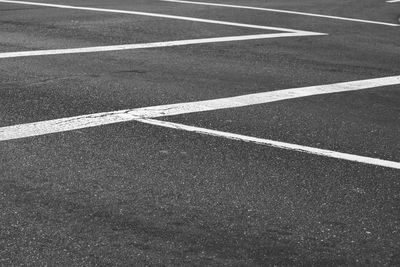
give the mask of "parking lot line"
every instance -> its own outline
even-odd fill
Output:
[[[238,134],[214,130],[198,127],[190,126],[182,124],[151,119],[134,119],[137,121],[148,124],[174,129],[187,131],[200,134],[207,135],[251,143],[278,148],[281,149],[290,150],[304,153],[350,161],[372,165],[396,169],[400,169],[400,162],[397,162],[368,157],[322,149],[278,141],[267,139],[254,137]]]
[[[211,100],[165,105],[124,110],[112,112],[108,112],[37,122],[3,127],[0,128],[0,141],[10,140],[24,138],[68,131],[110,124],[131,121],[137,121],[172,128],[179,129],[238,140],[266,145],[324,156],[393,168],[400,169],[400,163],[337,152],[281,142],[229,133],[222,132],[196,127],[153,120],[150,118],[162,117],[182,114],[248,106],[309,96],[353,91],[400,84],[400,76],[387,77],[323,85],[273,91]]]
[[[117,13],[138,15],[174,19],[189,21],[224,25],[229,26],[240,27],[281,32],[277,33],[261,34],[251,35],[235,36],[208,38],[181,40],[136,44],[115,45],[61,49],[39,50],[28,51],[8,52],[0,53],[0,58],[10,58],[36,56],[70,54],[114,51],[164,47],[181,46],[186,45],[225,42],[264,39],[272,38],[291,37],[309,36],[328,35],[324,33],[297,30],[279,27],[274,27],[223,21],[170,15],[144,12],[97,8],[54,4],[21,1],[5,0],[0,0],[0,3],[6,3],[28,5],[41,6],[55,8],[103,12]]]
[[[125,122],[137,119],[162,117],[192,113],[218,110],[223,109],[243,107],[310,96],[363,90],[373,88],[400,84],[400,76],[392,76],[387,77],[347,82],[324,85],[296,88],[272,91],[217,99],[201,101],[180,103],[138,108],[76,116],[72,117],[15,125],[11,126],[0,127],[0,141],[10,140],[81,129],[116,123]]]
[[[182,40],[159,42],[136,44],[115,45],[107,46],[84,47],[80,48],[55,49],[12,52],[6,52],[0,53],[0,59],[10,58],[27,57],[38,56],[55,55],[70,54],[85,53],[104,52],[129,50],[166,47],[181,46],[199,44],[215,43],[239,41],[267,39],[271,38],[294,37],[307,36],[326,35],[321,33],[300,33],[284,32],[282,33],[259,34],[253,35],[232,36],[224,37],[208,38],[194,39]]]
[[[224,7],[254,10],[283,13],[299,15],[324,18],[340,20],[364,23],[382,25],[396,27],[400,25],[391,23],[376,21],[360,19],[351,18],[336,16],[326,15],[311,13],[302,12],[286,10],[266,8],[248,6],[238,5],[222,4],[218,3],[200,2],[194,1],[174,0],[160,0],[160,1],[180,3],[199,5],[215,6]],[[395,2],[399,2],[400,0],[390,0],[392,1],[386,1],[390,3]]]
[[[256,29],[267,30],[288,32],[295,33],[301,33],[308,34],[314,32],[303,31],[285,28],[279,27],[274,27],[258,25],[240,23],[223,21],[215,20],[204,19],[191,17],[179,16],[163,14],[144,12],[112,9],[97,8],[91,7],[74,6],[68,5],[53,4],[33,2],[22,1],[4,0],[0,0],[0,3],[6,3],[28,5],[39,6],[55,8],[68,9],[89,11],[102,12],[137,15],[144,16],[173,19],[180,20],[213,24],[225,25],[230,26]]]
[[[396,162],[310,147],[248,136],[202,128],[164,121],[154,120],[153,118],[198,112],[210,111],[222,109],[242,107],[309,96],[353,91],[400,84],[400,76],[387,77],[299,88],[281,90],[210,100],[156,106],[110,112],[106,112],[10,126],[0,127],[0,141],[10,140],[68,131],[122,122],[135,121],[164,127],[231,139],[322,156],[391,168],[400,169],[400,163]],[[282,31],[278,33],[274,33],[239,36],[222,37],[135,44],[78,48],[12,52],[0,53],[0,58],[7,58],[31,56],[65,54],[100,52],[147,48],[177,46],[194,44],[249,40],[272,38],[301,36],[326,35],[322,33],[295,30],[286,28],[265,26],[213,20],[144,12],[63,5],[32,2],[7,0],[0,0],[0,3],[8,3],[68,9],[138,15],[216,24],[239,27],[267,30]],[[400,26],[395,24],[299,12],[283,10],[200,2],[193,2],[177,0],[161,0],[171,2],[218,6],[267,11],[319,17],[393,26]]]

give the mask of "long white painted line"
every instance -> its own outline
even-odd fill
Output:
[[[10,126],[0,127],[0,141],[10,140],[68,131],[110,124],[130,121],[139,119],[160,117],[224,109],[242,107],[284,100],[316,95],[353,91],[385,86],[396,85],[400,84],[400,76],[387,77],[364,80],[323,85],[272,91],[260,93],[202,101],[155,106],[92,114],[30,123]]]
[[[215,20],[204,19],[191,17],[170,15],[164,14],[144,12],[112,9],[76,6],[55,4],[43,3],[22,1],[4,0],[0,0],[0,3],[7,3],[27,5],[41,6],[46,7],[67,9],[80,10],[100,12],[117,13],[122,14],[129,14],[154,17],[173,19],[214,24],[225,25],[239,27],[258,29],[289,32],[296,33],[303,33],[307,34],[312,32],[291,29],[279,27],[274,27],[258,25],[231,22]]]
[[[392,3],[400,2],[400,0],[389,0],[385,2]]]
[[[251,40],[274,38],[320,35],[325,35],[318,33],[311,33],[307,34],[301,33],[293,33],[286,32],[280,33],[261,34],[253,35],[235,36],[223,37],[209,38],[195,39],[171,41],[149,43],[103,46],[76,48],[61,49],[41,50],[10,52],[6,52],[0,53],[0,59],[11,58],[24,57],[41,56],[50,55],[71,54],[84,53],[103,52],[127,50],[167,47],[180,46],[198,44],[214,43],[238,41]]]
[[[289,143],[254,137],[247,136],[238,134],[214,130],[186,125],[170,122],[151,119],[136,119],[135,121],[143,122],[144,123],[163,127],[192,132],[207,135],[225,138],[235,140],[258,144],[259,145],[270,146],[272,147],[300,152],[321,156],[356,162],[389,168],[400,169],[400,162],[397,162],[362,156],[317,148],[300,145]]]
[[[160,0],[162,1],[179,3],[183,3],[199,5],[226,7],[244,9],[256,10],[281,13],[292,14],[307,16],[318,17],[332,19],[357,22],[365,23],[382,25],[389,26],[400,26],[399,24],[395,24],[391,23],[376,21],[367,20],[351,18],[335,16],[310,13],[294,11],[277,9],[265,8],[248,6],[238,5],[222,4],[218,3],[200,2],[193,1],[173,0]],[[387,1],[390,2],[399,2],[400,0],[395,0],[393,1]]]

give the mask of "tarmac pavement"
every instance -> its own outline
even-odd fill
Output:
[[[9,266],[175,265],[217,266],[395,266],[400,264],[400,169],[352,161],[162,127],[132,120],[23,138],[0,141],[0,265]],[[1,58],[2,53],[41,50],[92,47],[235,36],[282,33],[278,30],[249,28],[140,15],[49,7],[0,1],[0,137],[6,127],[91,114],[231,97],[294,88],[400,76],[400,27],[380,24],[259,10],[151,0],[85,0],[49,0],[42,3],[143,12],[273,27],[326,34],[199,44],[117,51]],[[346,92],[308,96],[262,104],[161,117],[157,120],[362,156],[390,161],[395,167],[400,161],[400,81],[396,84]],[[395,24],[400,13],[400,3],[377,0],[322,1],[312,0],[261,1],[215,0],[206,2],[294,11]]]

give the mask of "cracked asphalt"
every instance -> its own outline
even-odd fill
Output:
[[[399,170],[312,155],[132,122],[110,125],[0,142],[0,266],[400,266],[400,175]],[[400,28],[312,17],[247,10],[170,3],[153,0],[47,0],[51,3],[152,12],[329,33],[325,36],[297,37],[97,53],[0,59],[0,127],[82,115],[167,104],[213,99],[283,89],[400,75]],[[400,85],[394,85],[366,90],[315,96],[246,107],[165,117],[161,120],[400,162]],[[213,37],[256,34],[259,30],[131,15],[70,10],[0,3],[0,52],[126,44]],[[256,0],[214,0],[225,3],[283,9],[396,23],[400,10],[400,5],[379,0],[301,0],[268,1]]]

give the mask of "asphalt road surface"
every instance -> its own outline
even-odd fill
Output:
[[[400,266],[400,29],[397,25],[400,12],[400,2],[379,0],[204,0],[198,4],[149,0],[39,0],[54,6],[0,0],[0,266],[7,266],[277,266]],[[154,106],[152,113],[145,108]]]

